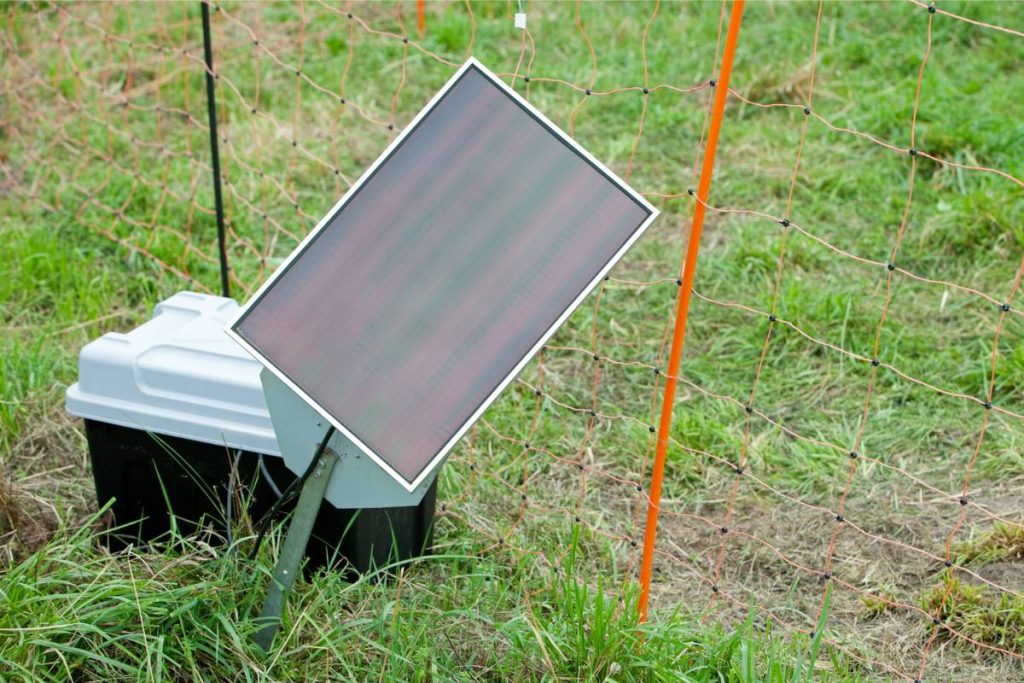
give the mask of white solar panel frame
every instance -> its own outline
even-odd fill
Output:
[[[275,271],[238,311],[225,328],[226,333],[305,401],[320,415],[384,470],[406,490],[412,493],[434,471],[465,433],[523,369],[526,365],[656,219],[661,212],[603,164],[475,58],[469,58],[456,72],[300,243]],[[389,157],[392,153],[455,84],[465,72],[475,68],[551,131],[554,135],[597,168],[614,184],[651,213],[648,217],[540,338],[423,469],[413,481],[409,481],[312,398],[232,328],[288,268],[304,249],[328,224],[335,215]]]

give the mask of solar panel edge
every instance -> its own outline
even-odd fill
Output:
[[[457,71],[399,135],[302,241],[282,264],[241,308],[236,316],[226,326],[227,333],[258,361],[285,383],[405,488],[411,492],[429,476],[471,426],[525,367],[607,273],[660,215],[660,211],[588,152],[478,61],[472,57]],[[257,348],[255,341],[247,339],[240,325],[261,299],[311,245],[330,223],[399,149],[425,118],[436,109],[470,69],[475,69],[511,101],[551,133],[553,137],[586,162],[645,212],[646,216],[633,230],[615,254],[604,263],[593,280],[586,284],[572,302],[492,390],[437,453],[411,478],[390,463],[304,390],[282,369]]]

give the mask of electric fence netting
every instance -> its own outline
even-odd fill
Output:
[[[600,585],[625,609],[635,609],[661,411],[691,220],[699,204],[706,216],[688,329],[666,442],[650,598],[652,615],[681,608],[727,624],[754,622],[813,637],[820,623],[830,660],[892,680],[986,678],[994,670],[1020,673],[1024,659],[1024,456],[1024,305],[1019,294],[1024,268],[1023,14],[978,6],[932,6],[913,0],[887,6],[885,23],[866,4],[747,5],[721,121],[713,121],[732,3],[429,3],[420,31],[414,4],[215,4],[210,6],[230,284],[236,299],[253,292],[467,57],[476,56],[660,208],[664,214],[455,449],[440,478],[437,547],[469,537],[480,554],[503,553],[544,573],[574,561],[574,577]],[[70,240],[88,240],[157,279],[162,289],[220,290],[201,22],[198,4],[9,5],[5,8],[2,191]],[[706,200],[698,190],[709,133],[721,125],[714,180]],[[993,55],[980,73],[971,51]],[[525,30],[512,23],[521,8],[528,16]]]

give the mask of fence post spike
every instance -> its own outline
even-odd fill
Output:
[[[640,578],[641,590],[637,608],[640,622],[646,621],[652,574],[652,567],[660,500],[674,405],[678,373],[685,337],[688,314],[707,201],[711,183],[717,145],[728,92],[728,86],[741,23],[745,0],[733,0],[720,72],[717,79],[714,103],[711,116],[707,145],[705,149],[682,277],[682,284],[678,289],[676,315],[666,376],[646,520]]]

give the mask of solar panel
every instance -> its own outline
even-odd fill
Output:
[[[474,59],[463,66],[242,309],[227,331],[240,343],[411,492],[419,484],[657,215],[658,211]]]

